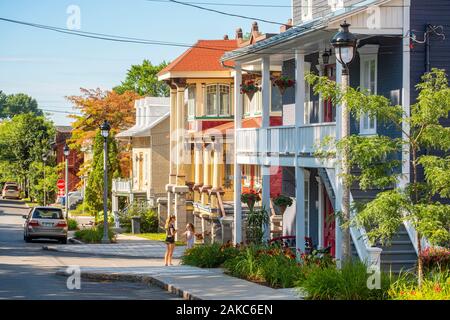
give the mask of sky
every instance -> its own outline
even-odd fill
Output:
[[[72,120],[65,114],[59,112],[74,112],[73,106],[64,97],[72,95],[79,95],[80,87],[110,89],[124,80],[127,70],[134,64],[140,64],[145,58],[156,64],[165,61],[171,61],[183,52],[185,48],[140,44],[120,43],[91,39],[0,21],[0,90],[8,94],[23,92],[37,99],[40,108],[59,111],[47,115],[57,125],[68,125]],[[63,28],[79,23],[80,31],[92,32],[147,39],[193,44],[199,39],[220,39],[226,34],[234,38],[236,28],[241,27],[245,33],[250,31],[252,20],[221,15],[172,3],[138,0],[0,0],[0,17]],[[291,14],[291,8],[243,7],[221,5],[208,8],[275,21],[282,23],[287,21]],[[270,0],[248,0],[244,2],[237,0],[189,0],[201,2],[218,3],[275,4]],[[279,26],[258,21],[260,32],[279,33]],[[289,6],[292,0],[276,0],[277,4]],[[79,9],[79,20],[73,20],[74,12]]]

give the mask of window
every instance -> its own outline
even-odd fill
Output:
[[[195,113],[196,87],[195,85],[192,85],[187,88],[188,93],[187,102],[188,112],[188,116],[189,118],[193,118],[195,117]]]
[[[222,84],[215,84],[213,85],[206,85],[206,116],[230,116],[230,86]]]
[[[306,21],[311,20],[313,16],[312,11],[312,0],[301,0],[301,12],[302,21]]]
[[[243,185],[247,187],[249,187],[251,184],[251,174],[250,165],[246,164],[245,163],[242,167],[243,171],[243,178],[244,182]]]
[[[367,90],[369,94],[377,94],[377,61],[378,45],[366,45],[359,49],[360,57],[360,86],[362,90]],[[368,114],[361,115],[360,124],[360,134],[369,135],[376,134],[376,118]]]
[[[276,88],[272,86],[271,89],[271,111],[274,112],[281,112],[282,110],[283,105],[282,100],[282,96],[279,89]]]

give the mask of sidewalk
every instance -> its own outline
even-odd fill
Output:
[[[119,234],[117,237],[117,243],[111,244],[80,244],[54,245],[44,246],[43,249],[48,250],[61,252],[78,253],[100,255],[128,257],[139,257],[163,259],[165,254],[166,246],[164,242],[148,240],[134,236],[128,236]],[[185,250],[185,246],[176,246],[173,255],[174,258],[180,258]]]
[[[170,292],[178,295],[188,300],[298,300],[302,298],[292,289],[274,289],[253,283],[248,281],[225,275],[221,269],[203,269],[195,267],[185,266],[173,266],[169,267],[145,267],[123,268],[81,268],[81,277],[86,279],[101,280],[132,281],[141,282],[156,285]],[[58,270],[57,275],[68,276],[65,270]]]

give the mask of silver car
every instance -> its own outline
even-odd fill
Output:
[[[24,239],[27,243],[34,239],[40,238],[53,239],[57,240],[61,243],[67,243],[68,226],[62,210],[60,208],[50,207],[42,207],[38,206],[31,209],[29,214],[23,216],[26,220],[24,226]]]
[[[5,184],[2,191],[2,198],[4,199],[11,198],[16,199],[20,199],[20,193],[19,189],[17,185],[9,184]]]

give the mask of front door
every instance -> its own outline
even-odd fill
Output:
[[[324,248],[331,247],[331,251],[330,252],[333,257],[335,256],[335,219],[334,210],[325,188],[323,186],[324,202],[324,211],[323,213],[324,217],[323,222],[324,220],[324,233],[323,231],[324,237]]]

